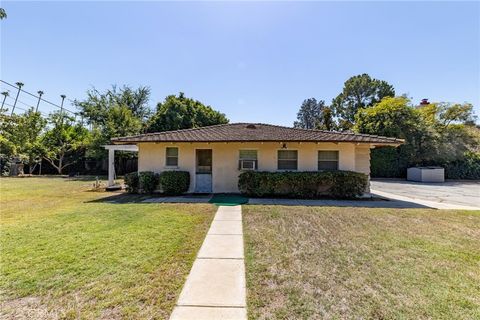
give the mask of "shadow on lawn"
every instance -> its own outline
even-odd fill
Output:
[[[114,203],[118,204],[129,203],[141,203],[145,200],[150,198],[151,196],[149,195],[131,194],[124,192],[114,192],[116,193],[111,193],[111,195],[99,198],[94,200],[86,201],[86,203]],[[97,192],[92,190],[90,191],[85,191],[88,192]]]
[[[414,202],[377,198],[369,199],[347,200],[324,199],[314,200],[276,198],[248,198],[237,195],[223,194],[188,194],[180,196],[152,195],[131,194],[124,192],[118,192],[112,195],[89,201],[93,203],[113,203],[117,204],[132,203],[181,203],[185,204],[190,203],[210,203],[219,206],[246,205],[301,206],[347,207],[360,208],[386,208],[409,209],[415,208],[422,209],[431,208]]]
[[[386,199],[380,198],[348,200],[326,199],[311,200],[307,199],[293,199],[271,198],[250,198],[249,205],[270,205],[293,206],[313,206],[336,207],[370,208],[385,208],[408,209],[422,208],[425,209],[432,208],[430,207],[413,202]]]

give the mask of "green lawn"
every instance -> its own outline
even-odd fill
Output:
[[[0,278],[1,296],[0,317],[10,318],[49,319],[55,318],[80,319],[157,319],[168,318],[215,212],[213,205],[179,205],[128,203],[110,203],[103,201],[110,193],[91,191],[92,181],[76,181],[64,178],[0,178],[1,237],[1,269]]]
[[[248,311],[250,319],[480,319],[480,212],[470,212],[416,209],[386,209],[266,206],[244,206],[244,227],[246,246],[247,288]]]

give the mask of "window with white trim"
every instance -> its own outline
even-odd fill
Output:
[[[258,167],[257,150],[239,150],[239,170],[254,170],[258,169]]]
[[[167,147],[166,150],[166,166],[178,166],[178,148],[176,147]]]
[[[277,157],[277,164],[278,170],[297,170],[298,166],[298,154],[297,150],[278,150]]]
[[[321,171],[333,171],[338,170],[339,166],[339,151],[321,150],[323,151],[318,151],[318,170]]]

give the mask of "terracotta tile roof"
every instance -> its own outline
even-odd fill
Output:
[[[259,142],[263,141],[268,142],[349,142],[368,143],[380,145],[400,145],[405,141],[401,139],[380,136],[354,133],[294,128],[268,124],[252,123],[234,123],[228,124],[210,126],[198,128],[143,134],[125,137],[112,138],[112,143],[117,144],[132,144],[142,142]]]

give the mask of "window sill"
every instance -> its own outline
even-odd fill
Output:
[[[179,166],[165,166],[162,168],[167,169],[179,169]]]

